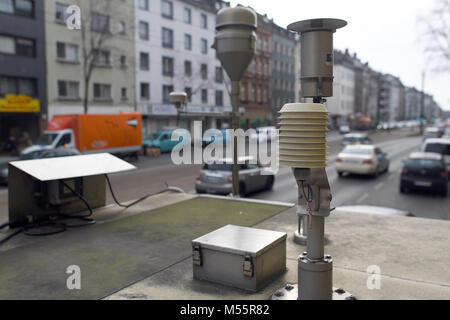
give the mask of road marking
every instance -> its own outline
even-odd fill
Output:
[[[367,193],[364,194],[356,200],[357,203],[361,203],[363,201],[367,198],[368,198],[369,194]]]
[[[375,190],[378,190],[383,187],[385,183],[383,182],[381,182],[375,186]]]

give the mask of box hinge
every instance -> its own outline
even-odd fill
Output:
[[[254,273],[254,269],[252,259],[249,255],[245,256],[245,259],[243,263],[243,272],[244,276],[251,277],[253,277]]]
[[[199,245],[195,245],[194,247],[193,245],[193,264],[198,266],[202,266],[202,260],[201,249]]]

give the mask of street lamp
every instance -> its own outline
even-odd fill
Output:
[[[183,92],[171,92],[169,95],[169,101],[172,103],[174,103],[177,110],[177,127],[179,127],[180,113],[181,113],[182,105],[184,105],[185,106],[187,102],[187,93]]]
[[[289,300],[293,299],[310,300],[350,299],[353,297],[341,289],[333,291],[332,283],[332,256],[324,254],[324,235],[325,217],[330,215],[331,192],[326,170],[326,144],[328,112],[323,103],[323,97],[330,97],[333,93],[333,33],[339,28],[343,27],[347,24],[344,20],[332,19],[312,19],[289,24],[288,29],[301,34],[301,76],[302,96],[306,98],[313,98],[313,103],[296,103],[284,105],[280,112],[279,157],[281,165],[291,167],[298,185],[298,205],[299,223],[303,222],[303,230],[307,230],[307,251],[298,258],[298,281],[297,290],[292,286],[287,286],[277,291],[272,298],[278,300]]]
[[[232,122],[234,133],[239,127],[239,105],[240,83],[245,71],[253,58],[255,53],[256,31],[256,15],[254,11],[248,8],[240,7],[234,8],[223,8],[217,13],[216,24],[217,34],[212,48],[216,50],[217,56],[232,82],[231,92],[232,114]],[[239,182],[237,137],[235,133],[233,147],[234,151],[233,158],[233,171],[232,175],[233,187],[233,196],[239,196]]]

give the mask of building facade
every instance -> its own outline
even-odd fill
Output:
[[[273,123],[271,95],[271,52],[272,48],[271,31],[271,23],[267,16],[257,15],[257,28],[256,32],[257,38],[255,55],[244,75],[241,82],[241,92],[240,96],[241,104],[241,110],[244,110],[241,119],[241,127],[246,128],[264,126]]]
[[[231,127],[230,118],[231,106],[230,97],[228,93],[229,81],[216,56],[215,50],[211,48],[215,35],[215,20],[216,12],[226,4],[222,1],[204,0],[159,0],[155,1],[143,0],[135,0],[135,27],[136,77],[136,93],[138,109],[144,116],[144,134],[168,127],[176,127],[178,110],[169,101],[169,93],[173,91],[185,91],[188,95],[187,107],[180,112],[178,126],[191,130],[194,120],[203,121],[203,129],[214,128]]]
[[[45,17],[43,0],[24,0],[18,1],[10,0],[8,1],[0,1],[0,152],[3,151],[6,141],[12,136],[19,139],[29,136],[32,141],[39,135],[45,125],[47,109],[46,86],[46,73],[44,21]]]
[[[296,101],[296,71],[301,72],[296,68],[296,48],[298,51],[297,45],[296,34],[285,29],[272,22],[272,62],[271,60],[272,70],[271,84],[272,88],[272,113],[275,120],[278,116],[278,112],[285,103],[292,103]],[[300,53],[297,56],[300,57]]]
[[[46,37],[48,117],[59,114],[100,113],[111,113],[135,111],[134,43],[134,0],[98,0],[94,1],[46,0],[45,4],[46,20],[45,18]],[[81,29],[70,29],[67,25],[67,19],[71,16],[66,12],[69,5],[78,5],[81,10]]]

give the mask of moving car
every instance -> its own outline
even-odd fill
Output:
[[[80,153],[77,149],[73,148],[67,148],[61,147],[61,148],[46,150],[38,150],[21,155],[17,160],[19,161],[26,160],[31,160],[36,159],[47,158],[64,157],[69,156],[80,155]],[[0,164],[0,185],[8,185],[8,176],[9,172],[8,167],[8,162]]]
[[[373,143],[371,139],[369,138],[367,134],[361,133],[351,133],[345,135],[343,140],[342,142],[342,146],[354,145],[361,144],[371,144]]]
[[[422,151],[425,152],[437,153],[441,154],[445,163],[447,172],[450,173],[450,139],[446,139],[440,138],[438,139],[428,139],[423,143],[422,147]]]
[[[441,138],[443,135],[443,133],[439,128],[435,127],[429,127],[431,128],[427,128],[424,133],[423,140],[426,141],[427,139],[434,138]]]
[[[340,134],[348,134],[352,131],[350,131],[350,127],[347,125],[343,125],[341,126],[340,126],[339,130]]]
[[[412,153],[406,161],[403,167],[400,179],[400,193],[406,193],[412,190],[421,189],[427,189],[435,192],[446,198],[448,191],[448,176],[442,156],[439,154],[435,153],[415,152],[417,153]]]
[[[335,166],[340,178],[344,172],[358,174],[378,176],[378,174],[388,171],[390,162],[386,154],[378,147],[371,145],[354,145],[350,146],[347,146],[337,157]]]
[[[183,137],[181,135],[178,140],[172,140],[171,138],[173,130],[161,130],[150,134],[148,138],[143,140],[143,148],[159,148],[161,153],[171,152],[174,147],[179,143],[183,141]]]
[[[206,163],[196,178],[195,186],[197,193],[206,193],[227,195],[232,193],[232,159],[224,159],[222,164],[215,163],[208,165]],[[246,162],[239,165],[239,192],[242,197],[250,193],[265,190],[271,190],[275,180],[273,173],[271,173],[269,168],[265,168],[258,164],[250,164],[251,157],[241,157],[238,162]]]

